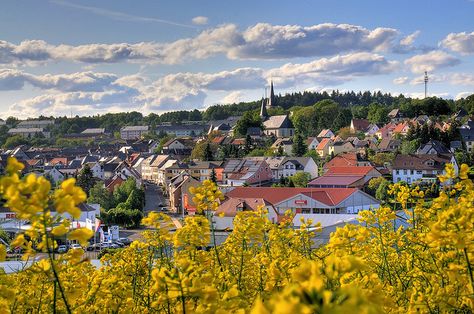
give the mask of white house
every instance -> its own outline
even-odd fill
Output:
[[[126,126],[121,128],[120,133],[122,139],[129,140],[139,139],[143,137],[144,135],[148,133],[149,129],[148,126]]]
[[[459,168],[453,155],[449,154],[437,154],[439,155],[429,154],[406,155],[398,154],[394,160],[392,169],[393,182],[398,182],[403,181],[411,184],[418,181],[429,183],[436,183],[438,175],[441,175],[445,173],[445,166],[449,163],[453,163],[456,174]]]

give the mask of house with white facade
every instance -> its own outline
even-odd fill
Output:
[[[120,129],[120,133],[121,139],[128,140],[134,140],[142,138],[143,136],[149,132],[149,127],[147,126],[125,126]]]
[[[403,181],[409,184],[416,182],[434,183],[437,182],[437,177],[445,173],[445,166],[449,163],[453,164],[457,174],[459,168],[453,155],[449,154],[407,154],[409,155],[400,154],[395,157],[392,168],[393,183]]]
[[[8,134],[11,135],[20,135],[25,138],[32,138],[36,136],[43,136],[46,138],[50,138],[50,132],[46,132],[43,128],[12,128],[8,130]]]

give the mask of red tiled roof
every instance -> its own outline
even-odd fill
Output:
[[[364,178],[364,175],[325,175],[315,179],[309,183],[310,186],[319,185],[338,185],[347,186],[357,182],[358,181]]]
[[[338,204],[358,190],[354,188],[340,188],[326,189],[318,188],[303,188],[281,187],[238,187],[226,194],[228,197],[239,198],[260,198],[274,205],[299,194],[303,194],[308,197],[312,198],[329,206],[334,206]]]
[[[348,166],[344,167],[332,167],[328,168],[328,170],[326,174],[337,175],[367,175],[370,171],[375,170],[376,170],[374,167],[370,166]]]
[[[405,122],[403,123],[401,123],[397,124],[393,131],[393,133],[400,133],[404,130],[403,129],[409,124]]]
[[[265,201],[261,198],[229,198],[220,205],[216,211],[216,215],[223,213],[225,217],[232,217],[236,216],[238,206],[239,207],[243,207],[244,210],[251,210],[255,211],[260,207],[266,205]]]
[[[224,141],[225,137],[226,136],[219,136],[221,137],[216,137],[212,139],[212,142],[216,144],[220,144]]]
[[[54,158],[48,162],[52,165],[55,165],[61,163],[64,165],[67,165],[68,163],[68,159],[64,157],[55,157],[57,158]]]
[[[324,165],[324,168],[327,169],[333,167],[353,166],[357,166],[357,154],[355,153],[346,153],[336,156]]]
[[[328,138],[324,138],[318,145],[316,149],[319,150],[324,149],[324,148],[328,143],[329,145],[330,139]]]

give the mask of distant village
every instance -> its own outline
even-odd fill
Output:
[[[87,168],[95,185],[111,194],[125,182],[132,180],[137,188],[149,193],[158,193],[164,201],[146,205],[148,209],[161,210],[179,216],[195,214],[196,209],[190,189],[199,185],[205,180],[213,180],[224,193],[225,199],[221,202],[214,219],[217,230],[232,230],[232,221],[238,212],[265,208],[271,221],[278,223],[289,209],[292,213],[293,225],[298,228],[302,218],[321,222],[323,227],[332,228],[355,219],[359,211],[378,207],[386,201],[388,184],[400,182],[418,185],[429,193],[435,195],[440,186],[437,176],[443,174],[446,164],[453,164],[456,171],[472,154],[474,143],[474,123],[463,109],[443,121],[430,119],[426,114],[407,119],[399,109],[390,110],[385,124],[370,123],[367,119],[352,118],[349,124],[339,130],[322,129],[317,136],[303,137],[296,132],[290,113],[271,115],[275,99],[272,83],[270,96],[262,101],[258,115],[262,126],[247,125],[245,136],[235,131],[243,116],[231,116],[225,119],[205,122],[196,121],[177,124],[161,124],[152,128],[142,125],[122,126],[118,140],[105,128],[89,128],[65,136],[71,139],[86,139],[93,145],[70,147],[39,147],[24,145],[2,150],[0,157],[0,172],[5,166],[10,155],[25,164],[24,175],[46,176],[54,186],[68,178],[81,176]],[[49,137],[48,127],[55,124],[55,119],[22,121],[8,130],[8,134],[29,138],[37,136]],[[89,204],[85,212],[92,212],[92,220],[104,213],[104,204]],[[15,214],[6,208],[0,208],[0,221],[6,222],[15,218]],[[163,135],[161,139],[146,138],[151,133]],[[418,146],[413,146],[421,136],[427,139]],[[432,133],[437,135],[438,139],[433,138]]]

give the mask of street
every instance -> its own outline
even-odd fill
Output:
[[[158,210],[160,204],[161,205],[165,207],[168,207],[168,201],[163,195],[161,187],[154,183],[146,183],[145,196],[145,202],[144,213],[146,214],[151,211],[155,211]]]

